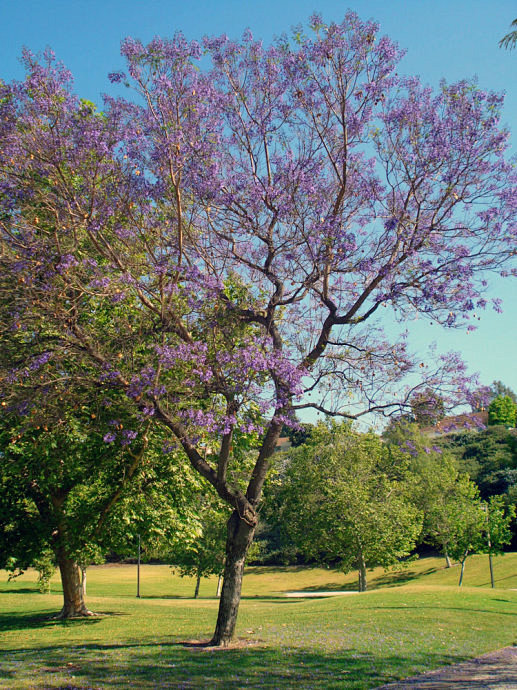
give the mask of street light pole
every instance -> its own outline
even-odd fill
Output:
[[[492,555],[492,550],[490,530],[489,521],[489,511],[488,504],[484,504],[483,506],[486,516],[486,528],[488,548],[489,562],[491,585],[492,588],[495,588],[493,568]]]
[[[141,541],[140,534],[138,534],[138,550],[137,571],[137,592],[136,597],[140,599],[140,573],[141,551]]]

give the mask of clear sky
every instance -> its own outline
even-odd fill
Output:
[[[169,36],[179,29],[189,38],[200,39],[203,35],[224,33],[237,38],[248,26],[256,38],[263,38],[266,42],[297,24],[304,23],[314,10],[321,13],[325,21],[340,21],[349,7],[365,19],[373,18],[380,23],[381,30],[399,43],[407,52],[399,71],[417,75],[435,87],[442,77],[450,81],[477,75],[481,88],[507,92],[504,121],[513,132],[513,152],[517,153],[517,51],[502,51],[497,44],[517,15],[516,0],[424,0],[282,0],[58,0],[0,0],[0,78],[6,81],[23,76],[19,58],[23,45],[36,52],[50,46],[74,74],[76,91],[83,97],[99,103],[101,93],[110,91],[107,73],[125,66],[119,54],[120,41],[126,36],[133,36],[146,42],[156,35]],[[440,350],[459,350],[472,371],[479,371],[484,384],[498,378],[517,391],[516,341],[517,336],[516,280],[493,279],[490,294],[504,299],[504,314],[484,312],[475,333],[444,331],[421,321],[409,325],[412,334],[410,342],[415,348],[422,349],[431,341],[436,341]]]

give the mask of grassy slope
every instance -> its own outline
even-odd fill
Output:
[[[135,566],[94,567],[89,570],[89,606],[104,615],[88,620],[58,622],[47,619],[61,604],[57,579],[52,584],[52,595],[34,593],[34,573],[28,573],[14,583],[6,583],[5,573],[0,574],[0,688],[65,687],[277,688],[298,686],[302,688],[368,688],[427,669],[468,658],[517,641],[516,617],[517,611],[517,586],[517,553],[495,560],[496,590],[488,588],[487,557],[474,557],[467,562],[464,588],[455,587],[459,568],[444,570],[439,559],[424,559],[410,565],[410,571],[384,574],[380,569],[370,574],[371,585],[381,588],[369,592],[325,599],[286,599],[282,593],[291,590],[346,589],[355,586],[355,577],[321,569],[289,568],[282,569],[250,568],[246,575],[237,636],[260,641],[258,645],[223,651],[211,651],[177,645],[182,641],[208,637],[216,617],[215,580],[203,581],[199,600],[185,599],[192,595],[194,582],[172,576],[166,566],[143,566],[141,584],[142,600],[135,599]]]

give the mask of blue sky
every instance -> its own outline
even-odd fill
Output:
[[[111,90],[106,74],[124,66],[119,54],[120,40],[129,35],[148,41],[155,35],[171,35],[179,29],[189,38],[200,38],[204,35],[224,33],[236,38],[249,26],[255,36],[268,41],[299,23],[304,23],[316,8],[326,21],[341,20],[348,7],[364,18],[372,18],[380,22],[381,30],[399,43],[407,52],[400,68],[401,72],[420,75],[423,80],[435,86],[442,77],[449,81],[477,75],[481,87],[507,92],[504,122],[513,132],[513,152],[517,154],[517,50],[512,52],[499,49],[498,42],[517,15],[517,1],[499,0],[494,4],[484,0],[362,0],[341,2],[337,0],[193,0],[45,0],[3,0],[0,4],[0,78],[7,81],[23,76],[19,58],[23,45],[36,52],[50,46],[74,74],[76,90],[81,96],[98,102],[102,92]],[[517,391],[517,371],[515,349],[517,330],[516,281],[492,279],[491,295],[503,297],[504,314],[485,312],[475,333],[444,331],[421,320],[409,324],[412,345],[421,350],[433,339],[442,351],[453,349],[461,352],[472,371],[479,371],[484,384],[498,378]]]

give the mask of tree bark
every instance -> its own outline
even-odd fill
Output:
[[[492,555],[493,554],[489,553],[489,563],[491,582],[491,587],[494,588],[495,588],[494,576],[493,566]]]
[[[87,570],[86,566],[81,566],[81,589],[83,601],[86,599],[86,595],[87,575],[86,570]]]
[[[228,646],[232,639],[234,634],[241,592],[242,582],[246,555],[253,540],[256,524],[251,524],[240,518],[238,511],[234,510],[228,522],[225,567],[218,616],[214,635],[211,641],[211,645],[222,646]]]
[[[88,616],[94,615],[87,608],[85,604],[81,579],[81,570],[78,564],[67,556],[62,547],[56,554],[61,576],[64,600],[63,607],[60,613],[57,617],[63,619]]]
[[[465,565],[468,554],[468,550],[466,553],[465,551],[464,557],[461,562],[461,568],[458,586],[462,586]]]
[[[200,584],[201,576],[198,571],[196,578],[196,585],[195,589],[194,598],[197,599],[199,594]]]
[[[363,592],[367,590],[367,581],[366,566],[363,555],[361,552],[358,557],[358,587],[360,592]]]
[[[446,568],[450,568],[452,565],[449,554],[448,553],[446,549],[444,555],[445,556],[446,564]]]

